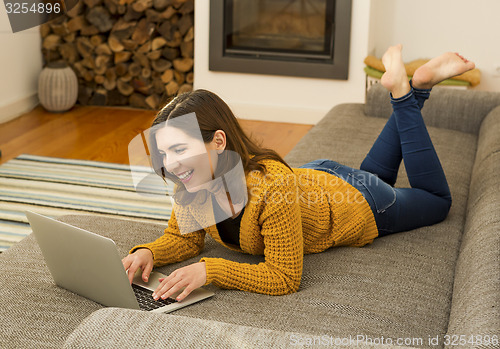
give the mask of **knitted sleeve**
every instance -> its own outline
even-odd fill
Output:
[[[295,197],[297,184],[275,183],[267,189],[264,195],[259,195],[259,205],[262,209],[259,219],[261,223],[261,229],[260,233],[263,237],[265,262],[257,264],[240,263],[218,258],[204,258],[200,260],[206,263],[207,280],[206,284],[212,283],[220,288],[234,289],[272,295],[282,295],[296,292],[300,284],[303,266],[303,243],[301,217],[299,204]]]
[[[157,267],[186,260],[199,254],[204,249],[204,242],[205,232],[201,230],[186,234],[180,234],[176,217],[173,210],[171,216],[168,222],[168,226],[165,230],[163,235],[153,242],[135,246],[129,252],[132,253],[141,248],[147,248],[152,252],[154,261],[154,267]]]

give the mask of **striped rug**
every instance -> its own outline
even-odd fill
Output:
[[[56,217],[68,214],[93,214],[139,221],[166,224],[170,216],[172,206],[168,196],[146,196],[139,194],[135,191],[129,166],[95,161],[75,160],[27,155],[22,155],[0,166],[0,252],[5,250],[32,232],[28,223],[24,211],[29,210],[52,217]],[[134,167],[134,171],[142,171],[149,172],[148,168],[140,168]]]

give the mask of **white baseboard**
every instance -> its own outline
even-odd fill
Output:
[[[28,112],[32,110],[39,104],[38,96],[37,92],[28,96],[11,103],[1,106],[0,107],[0,124],[9,121],[18,117],[23,114]]]
[[[309,108],[290,107],[274,105],[264,105],[244,103],[227,103],[237,118],[252,120],[270,121],[288,123],[293,123],[315,125],[329,110]]]

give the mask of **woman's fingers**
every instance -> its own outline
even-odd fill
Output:
[[[131,264],[131,259],[129,258],[130,256],[129,254],[128,256],[122,259],[122,263],[124,267],[125,270],[129,269],[129,268]]]
[[[160,297],[163,299],[170,297],[170,295],[180,290],[184,286],[182,278],[171,275],[173,277],[168,277],[164,279],[154,292],[152,297],[157,301]]]
[[[132,263],[132,261],[126,257],[127,258],[122,259],[122,262],[128,278],[131,283],[129,274],[130,270],[130,267]]]
[[[140,249],[133,253],[129,255],[122,259],[122,263],[124,267],[127,271],[127,275],[130,283],[132,283],[135,274],[139,268],[144,271],[142,275],[144,281],[147,281],[151,272],[153,268],[153,256],[151,251],[147,249]]]
[[[190,294],[193,290],[190,286],[189,284],[188,286],[186,286],[184,290],[176,299],[177,301],[181,301]]]
[[[151,274],[153,267],[153,263],[149,261],[143,269],[142,278],[144,282],[148,282],[149,280],[149,275]]]
[[[165,299],[175,293],[179,292],[184,288],[183,290],[176,299],[180,302],[195,289],[204,285],[206,281],[206,271],[204,262],[198,262],[182,268],[178,269],[165,278],[159,278],[160,284],[155,290],[152,297],[157,300],[161,297],[161,298]]]
[[[133,278],[135,273],[137,269],[137,266],[134,266],[134,259],[132,255],[130,255],[122,259],[122,263],[127,273],[127,277],[128,277],[130,283],[132,283]]]
[[[140,264],[135,261],[130,265],[130,266],[127,271],[127,274],[130,284],[132,284],[133,279],[137,270],[141,267]]]

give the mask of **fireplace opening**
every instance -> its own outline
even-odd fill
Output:
[[[210,11],[210,41],[209,70],[222,71],[310,77],[341,79],[347,80],[348,75],[351,5],[351,0],[211,0]]]

